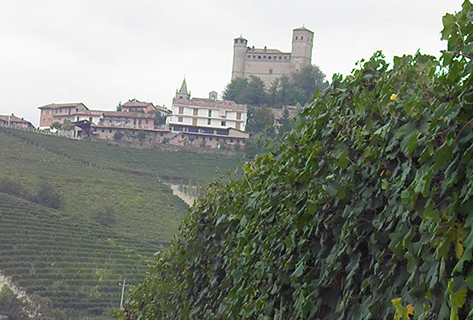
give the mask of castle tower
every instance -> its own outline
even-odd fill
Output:
[[[311,65],[311,61],[313,45],[313,39],[315,33],[304,27],[293,29],[292,49],[291,58],[291,66],[292,72],[298,72],[303,68]]]
[[[239,78],[244,78],[245,76],[245,56],[247,48],[247,40],[241,37],[234,39],[234,52],[232,72],[232,79]]]

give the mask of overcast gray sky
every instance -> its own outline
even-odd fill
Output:
[[[359,59],[370,57],[376,50],[382,50],[389,60],[395,55],[414,54],[419,48],[422,52],[439,56],[439,51],[446,48],[446,41],[440,41],[443,14],[461,11],[462,0],[311,0],[244,0],[232,1],[218,0],[182,1],[122,0],[0,0],[0,114],[14,114],[38,124],[39,114],[37,107],[50,103],[83,102],[91,109],[108,110],[114,109],[119,101],[125,102],[133,98],[169,107],[176,90],[185,76],[193,97],[206,97],[212,89],[220,93],[231,78],[233,39],[241,35],[247,39],[249,46],[274,48],[290,53],[292,29],[303,25],[315,32],[313,60],[330,79],[334,73],[349,74]]]

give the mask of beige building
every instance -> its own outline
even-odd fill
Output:
[[[209,94],[209,99],[195,98],[190,98],[185,80],[184,80],[180,90],[176,92],[172,108],[173,113],[168,119],[168,126],[171,131],[179,134],[181,140],[191,144],[200,145],[206,144],[210,147],[218,147],[219,144],[237,144],[244,145],[246,139],[250,136],[245,132],[247,119],[247,109],[246,105],[237,104],[231,101],[226,101],[218,100],[217,92],[213,91]]]
[[[5,126],[16,128],[29,129],[34,129],[34,126],[28,121],[11,114],[12,115],[0,115],[0,125]]]
[[[248,46],[248,41],[241,37],[234,39],[234,50],[232,74],[232,79],[249,77],[251,75],[257,76],[263,80],[267,88],[269,88],[273,80],[284,75],[288,75],[293,72],[297,72],[303,68],[311,65],[314,33],[305,27],[301,27],[293,30],[292,43],[292,51],[289,53],[284,53],[277,49],[270,49],[266,47],[262,49]]]
[[[49,128],[55,122],[64,123],[64,121],[74,122],[76,118],[74,113],[76,113],[88,110],[88,108],[82,103],[71,103],[57,104],[53,103],[40,107],[40,118],[39,129],[45,129]]]

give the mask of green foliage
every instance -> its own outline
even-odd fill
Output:
[[[268,127],[272,127],[274,124],[274,115],[270,108],[264,106],[262,107],[249,107],[248,112],[248,118],[247,131],[251,133],[256,133],[265,131]]]
[[[309,103],[317,89],[322,90],[328,88],[328,83],[325,79],[325,74],[316,66],[309,66],[299,70],[301,72],[293,73],[289,76],[283,76],[275,80],[272,84],[270,88],[265,88],[264,82],[258,77],[252,75],[248,78],[238,78],[234,79],[228,84],[224,90],[223,98],[241,104],[245,104],[253,106],[270,106],[280,108],[286,105],[296,105],[297,103],[304,104]]]
[[[117,141],[121,140],[124,136],[124,134],[120,131],[116,131],[113,136],[113,138],[116,142]]]
[[[61,208],[63,204],[63,200],[62,196],[58,193],[50,183],[46,182],[45,182],[40,185],[40,186],[37,192],[35,199],[37,203],[47,206],[51,208],[57,209]]]
[[[328,83],[325,79],[325,75],[318,66],[310,66],[303,68],[298,72],[293,73],[289,76],[283,76],[275,80],[269,89],[269,104],[276,107],[282,107],[286,105],[295,105],[298,103],[304,105],[310,102],[312,99],[316,90],[323,90],[328,87]]]
[[[473,315],[473,265],[471,252],[473,248],[473,124],[473,75],[469,47],[473,45],[473,12],[467,0],[461,13],[444,17],[443,38],[449,40],[449,49],[439,61],[434,57],[419,54],[395,58],[391,68],[379,52],[360,64],[349,77],[334,75],[330,89],[317,94],[312,105],[303,112],[306,122],[286,136],[279,148],[245,165],[243,177],[226,183],[214,183],[195,204],[169,250],[159,255],[145,282],[135,289],[124,316],[130,319],[368,319],[409,318],[413,313],[415,319],[470,319]]]
[[[106,205],[95,210],[92,214],[91,218],[96,222],[104,226],[108,227],[112,227],[115,225],[116,221],[116,214],[114,209],[110,206]]]
[[[252,75],[248,78],[239,78],[233,79],[227,86],[224,91],[223,98],[227,100],[233,101],[240,104],[246,104],[256,106],[260,106],[268,103],[266,90],[264,82],[258,77]]]
[[[0,291],[0,316],[1,316],[7,320],[18,320],[29,319],[28,314],[26,310],[26,304],[24,300],[18,297],[7,285],[3,285]]]

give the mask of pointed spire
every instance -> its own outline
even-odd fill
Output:
[[[187,88],[186,79],[184,78],[180,89],[179,92],[179,93],[183,94],[187,94]]]
[[[185,76],[184,79],[182,83],[181,87],[178,92],[177,90],[176,93],[176,97],[182,99],[182,98],[187,99],[191,98],[190,97],[190,93],[188,93],[188,91]]]

